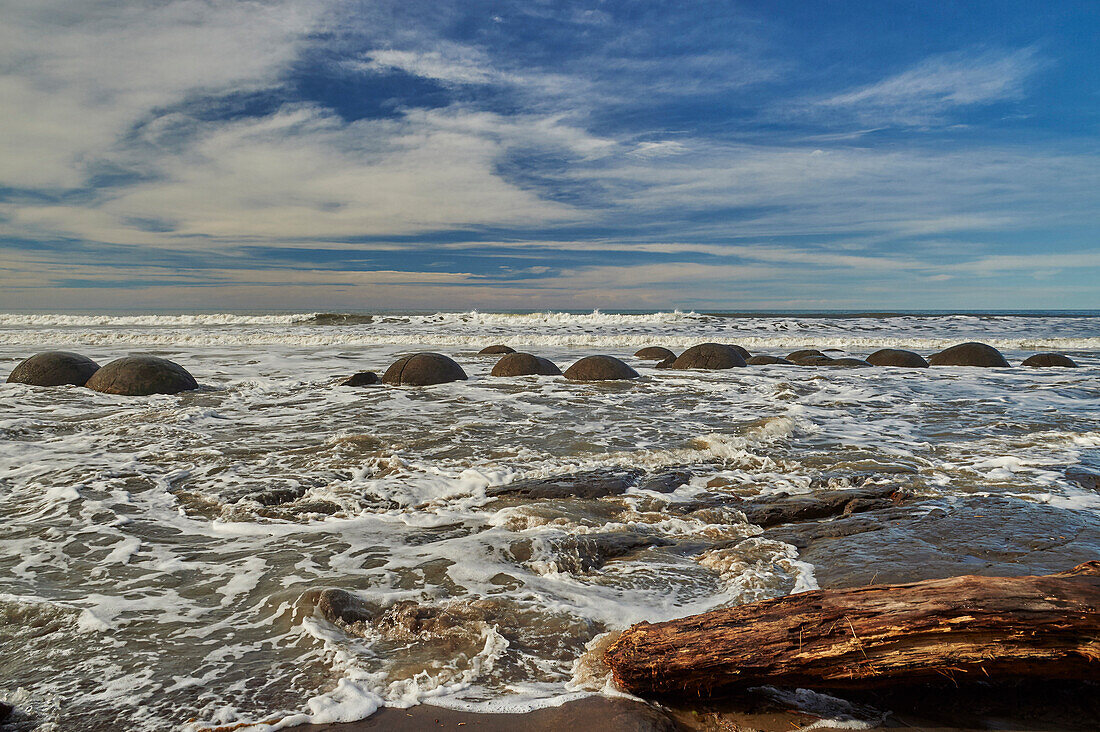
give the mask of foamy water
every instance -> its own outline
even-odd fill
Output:
[[[679,312],[648,314],[424,314],[0,315],[0,377],[34,351],[63,348],[106,362],[130,352],[151,352],[180,362],[204,387],[178,396],[128,398],[75,389],[0,385],[0,649],[0,695],[54,729],[202,729],[251,721],[262,728],[363,718],[382,705],[433,703],[466,708],[523,710],[604,687],[585,650],[611,630],[815,587],[814,570],[791,545],[765,537],[732,506],[705,511],[677,510],[695,499],[843,488],[849,476],[870,474],[905,485],[925,499],[986,493],[1017,496],[1072,512],[1100,512],[1100,497],[1066,480],[1066,466],[1100,464],[1100,318],[1089,312],[1069,315],[723,316]],[[813,346],[859,357],[884,346],[929,352],[970,339],[997,345],[1014,364],[1035,350],[1060,350],[1077,360],[1082,369],[831,369],[760,367],[719,372],[657,372],[629,355],[645,344],[679,348],[705,341],[737,343],[762,354]],[[678,490],[662,494],[638,489],[596,501],[493,499],[486,488],[531,478],[607,469],[688,472]],[[628,384],[579,384],[556,377],[490,378],[493,359],[474,355],[483,346],[501,341],[567,365],[583,355],[608,352],[636,365],[644,378]],[[438,350],[458,359],[471,380],[426,388],[335,388],[336,380],[361,369],[382,370],[403,352]],[[317,593],[329,587],[349,592],[374,620],[336,623],[317,609]]]

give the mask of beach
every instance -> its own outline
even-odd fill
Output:
[[[331,313],[0,313],[0,379],[36,351],[72,350],[104,364],[133,352],[161,356],[187,368],[199,389],[133,398],[72,386],[0,385],[0,650],[0,700],[17,706],[20,723],[55,730],[265,729],[350,724],[349,729],[512,729],[560,727],[578,703],[586,721],[610,730],[621,711],[600,653],[626,627],[799,592],[975,574],[1011,576],[1057,572],[1100,557],[1100,312],[1009,313],[381,312]],[[800,348],[859,360],[884,347],[930,354],[967,341],[981,341],[1003,352],[1011,367],[853,368],[775,364],[716,370],[669,370],[633,356],[641,348],[658,345],[679,353],[699,343],[737,344],[752,353],[782,357]],[[859,698],[856,709],[764,694],[760,711],[670,705],[662,714],[684,729],[782,728],[832,722],[868,729],[923,723],[937,703]],[[580,382],[553,376],[492,377],[496,357],[478,351],[502,343],[566,367],[587,355],[613,355],[640,373],[638,380]],[[357,371],[383,372],[402,355],[438,352],[458,362],[468,379],[429,386],[338,386]],[[1087,729],[1089,710],[1031,690],[1024,710],[978,712],[975,723]],[[825,505],[837,494],[853,499],[805,518],[773,513],[791,499]],[[1066,354],[1079,368],[1029,368],[1020,362],[1040,351]]]

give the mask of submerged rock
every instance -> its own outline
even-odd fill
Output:
[[[1066,479],[1084,488],[1093,490],[1100,491],[1100,471],[1075,466],[1066,469],[1064,474]]]
[[[65,385],[84,386],[91,377],[100,368],[97,363],[80,354],[61,351],[50,351],[33,355],[17,365],[8,377],[7,382],[49,387]]]
[[[1079,366],[1071,359],[1063,354],[1055,353],[1039,353],[1028,357],[1021,365],[1029,367],[1058,367],[1075,368]]]
[[[801,349],[790,353],[786,357],[786,359],[793,363],[798,363],[803,359],[810,357],[826,357],[820,350],[814,349]]]
[[[627,364],[616,358],[604,355],[595,355],[582,358],[567,369],[564,374],[565,378],[578,381],[621,380],[639,378],[639,374]]]
[[[735,347],[716,343],[704,343],[689,348],[678,357],[670,367],[674,369],[698,369],[715,370],[747,366],[745,360]]]
[[[662,360],[654,365],[654,368],[659,369],[672,369],[676,359],[675,355],[667,357]]]
[[[986,344],[977,342],[967,342],[946,349],[929,357],[928,362],[931,366],[963,366],[986,367],[1009,367],[1010,365],[999,350]]]
[[[861,359],[848,357],[831,359],[829,363],[825,364],[831,367],[846,368],[864,368],[873,366],[870,363]]]
[[[355,374],[340,382],[339,386],[348,387],[361,387],[380,383],[380,379],[376,373],[372,371],[364,371]]]
[[[561,370],[550,360],[530,354],[517,352],[508,354],[501,358],[493,367],[491,375],[495,377],[511,377],[529,375],[536,375],[557,376],[562,374]]]
[[[477,355],[494,355],[515,353],[515,349],[503,344],[498,344],[486,347],[479,351]]]
[[[662,361],[671,357],[675,360],[675,353],[666,348],[655,346],[643,348],[637,351],[634,356],[641,359],[646,360]]]
[[[621,494],[632,488],[669,494],[691,479],[690,469],[678,468],[654,473],[647,473],[641,470],[603,471],[592,471],[548,478],[518,481],[506,485],[492,486],[485,490],[488,497],[518,497],[528,499],[556,499],[567,498],[594,499]]]
[[[922,368],[930,367],[928,361],[915,352],[899,349],[881,349],[869,355],[866,360],[870,365],[885,367]]]
[[[791,359],[794,364],[802,366],[827,366],[832,364],[835,359],[822,355],[805,355],[796,360]]]
[[[745,515],[749,522],[765,528],[788,523],[820,519],[891,507],[904,500],[908,495],[896,486],[866,486],[860,488],[824,491],[803,495],[784,495],[747,501],[737,506]]]
[[[413,386],[425,386],[468,379],[464,371],[453,359],[441,354],[429,352],[424,352],[403,357],[391,365],[382,376],[382,383],[390,385]]]
[[[85,383],[88,388],[104,393],[134,396],[142,396],[156,394],[173,394],[198,388],[198,384],[190,373],[180,365],[160,357],[136,355],[114,360],[101,368]]]
[[[751,366],[762,365],[793,365],[792,362],[785,358],[767,355],[756,355],[746,360],[747,365]]]

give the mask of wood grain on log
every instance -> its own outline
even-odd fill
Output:
[[[892,684],[972,677],[1001,679],[1034,677],[1100,680],[1100,562],[1093,561],[1059,574],[1023,577],[965,576],[906,584],[808,592],[724,609],[655,624],[641,623],[626,630],[606,652],[605,659],[620,687],[638,695],[669,694],[705,695],[723,687],[769,684],[818,688],[867,688]]]

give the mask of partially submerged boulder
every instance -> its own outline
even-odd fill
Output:
[[[595,355],[582,358],[567,369],[564,374],[565,378],[578,381],[619,380],[639,378],[639,374],[627,364],[616,358],[604,355]]]
[[[143,396],[155,394],[173,394],[198,388],[198,384],[191,374],[180,365],[166,359],[147,355],[134,355],[115,360],[102,367],[87,381],[86,386],[98,392],[132,396]]]
[[[498,344],[486,347],[479,351],[477,355],[494,355],[514,353],[516,350],[506,345]]]
[[[832,364],[835,359],[824,355],[806,355],[796,360],[792,359],[793,363],[802,366],[827,366]]]
[[[423,352],[404,357],[393,363],[382,376],[382,383],[390,385],[421,386],[438,384],[468,379],[467,375],[453,359],[441,354],[429,352]]]
[[[50,351],[33,355],[17,365],[7,379],[7,383],[18,383],[36,386],[56,386],[67,385],[84,386],[91,377],[100,367],[96,362],[80,354],[62,351]]]
[[[378,376],[374,371],[363,371],[352,375],[340,383],[339,386],[348,387],[360,387],[377,384],[381,381]]]
[[[728,344],[730,348],[732,348],[747,361],[752,355],[748,350],[739,345],[733,344]]]
[[[504,355],[494,366],[490,374],[495,377],[509,377],[529,375],[536,375],[557,376],[562,374],[561,370],[551,361],[545,358],[526,353],[517,352]]]
[[[1071,359],[1063,354],[1055,353],[1039,353],[1031,356],[1022,362],[1021,366],[1034,367],[1058,367],[1075,368],[1079,366]]]
[[[830,359],[830,363],[824,364],[831,367],[842,368],[864,368],[873,366],[870,363],[861,359],[849,357],[843,357],[841,358]]]
[[[734,347],[728,345],[713,343],[704,343],[692,347],[683,352],[674,362],[670,368],[677,369],[701,369],[713,370],[747,366],[746,361]]]
[[[814,349],[801,349],[790,353],[786,357],[786,359],[793,363],[798,363],[803,359],[810,357],[826,357],[820,350]]]
[[[757,355],[751,357],[746,360],[747,365],[751,366],[762,365],[793,365],[792,362],[785,358],[768,355]]]
[[[1010,365],[999,350],[986,344],[978,342],[967,342],[946,349],[929,357],[928,362],[931,366],[1010,367]]]
[[[666,348],[657,346],[651,346],[640,349],[633,356],[645,360],[662,361],[670,357],[675,358],[674,352]]]
[[[885,367],[920,368],[930,367],[928,361],[915,352],[901,349],[881,349],[869,355],[866,360],[870,365]]]

